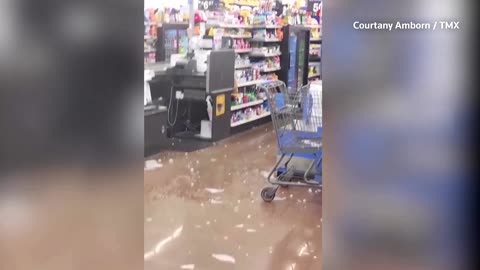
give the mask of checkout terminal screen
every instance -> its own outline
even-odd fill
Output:
[[[234,51],[230,49],[231,50],[216,50],[211,52],[209,56],[208,62],[207,81],[207,92],[210,92],[220,90],[232,89],[234,85],[234,75],[235,55]]]

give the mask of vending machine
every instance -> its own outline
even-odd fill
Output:
[[[290,92],[295,92],[303,85],[307,84],[308,80],[308,74],[309,68],[308,63],[309,51],[310,29],[306,27],[293,25],[288,25],[283,28],[284,37],[281,44],[281,49],[282,53],[281,58],[281,63],[282,69],[280,73],[279,79],[286,83],[285,84]]]
[[[169,61],[171,54],[186,54],[188,51],[188,37],[187,33],[188,25],[187,23],[172,23],[170,24],[162,24],[158,29],[158,41],[156,44],[156,61],[158,62]]]

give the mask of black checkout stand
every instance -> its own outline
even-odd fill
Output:
[[[171,150],[176,149],[184,151],[193,151],[210,145],[214,142],[230,136],[230,123],[231,117],[230,113],[231,99],[230,99],[234,83],[234,64],[235,54],[232,49],[212,51],[208,57],[207,64],[207,70],[204,74],[196,72],[196,62],[191,60],[186,63],[178,64],[174,67],[168,67],[164,64],[158,63],[146,66],[146,69],[154,70],[155,76],[150,82],[150,89],[153,102],[145,106],[144,133],[145,146],[144,153],[146,157],[164,150]],[[206,98],[210,97],[212,108],[211,137],[200,137],[201,121],[209,119]],[[181,93],[177,100],[177,92]]]

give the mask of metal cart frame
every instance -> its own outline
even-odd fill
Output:
[[[262,190],[261,195],[262,199],[267,202],[271,202],[275,197],[276,192],[280,186],[321,187],[321,182],[316,181],[315,174],[312,174],[314,168],[318,168],[322,161],[322,157],[318,154],[322,146],[322,138],[318,128],[321,126],[321,114],[315,113],[313,108],[320,105],[320,97],[316,97],[314,93],[310,91],[310,85],[306,85],[295,92],[288,92],[286,85],[281,81],[276,81],[265,84],[259,86],[267,95],[269,101],[271,114],[279,151],[281,155],[267,177],[267,182],[273,186],[267,187]],[[312,160],[300,178],[301,182],[291,180],[298,179],[298,172],[294,167],[288,165],[296,154],[306,154],[314,156]],[[283,170],[279,170],[284,161]]]

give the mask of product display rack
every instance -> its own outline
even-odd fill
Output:
[[[244,70],[252,70],[255,68],[256,64],[254,60],[260,61],[266,58],[278,57],[282,54],[279,52],[270,52],[262,53],[257,50],[257,48],[255,53],[252,48],[252,43],[260,45],[264,43],[272,44],[279,43],[281,40],[277,38],[268,39],[262,38],[253,38],[253,33],[246,33],[242,32],[242,29],[250,29],[254,30],[265,29],[271,29],[267,31],[275,31],[275,29],[281,29],[282,25],[268,25],[264,24],[256,25],[242,25],[218,23],[219,24],[207,24],[208,26],[213,27],[227,29],[240,29],[236,32],[235,30],[229,30],[231,32],[240,34],[228,34],[224,36],[235,40],[245,40],[242,42],[249,42],[249,48],[244,48],[234,49],[235,53],[242,56],[243,59],[247,58],[248,63],[241,62],[235,66],[235,70],[239,71]],[[255,112],[251,113],[248,117],[245,112],[248,110],[252,111],[260,108],[264,108],[265,99],[259,99],[240,104],[232,105],[230,110],[233,114],[239,112],[245,114],[245,119],[234,121],[231,122],[231,128],[235,128],[237,130],[247,128],[249,123],[254,124],[259,120],[267,121],[270,115],[269,111],[260,110],[261,113]],[[251,87],[268,82],[273,80],[259,79],[258,80],[244,81],[237,81],[237,87],[242,94],[246,94]],[[267,74],[265,77],[269,78],[268,74],[278,72],[281,70],[281,65],[277,66],[273,66],[257,68],[258,72],[261,74]]]
[[[262,104],[265,100],[266,99],[259,99],[261,100],[257,100],[242,104],[238,105],[234,105],[231,107],[231,111],[234,111],[246,108],[253,106]]]
[[[281,54],[280,50],[271,52],[273,51],[268,52],[271,43],[278,43],[282,40],[278,38],[255,37],[250,39],[252,50],[253,51],[249,54],[250,60],[252,66],[268,58],[279,57]],[[264,111],[261,113],[255,113],[255,109],[250,109],[259,107],[260,105],[263,111],[266,107],[265,105],[266,99],[261,99],[237,105],[231,107],[232,112],[240,110],[250,110],[250,112],[254,111],[250,116],[240,120],[232,121],[230,126],[233,128],[238,128],[246,126],[250,123],[255,123],[260,120],[265,121],[269,121],[270,111]],[[262,67],[257,70],[261,74],[278,73],[281,69],[278,59],[278,66],[271,66],[271,59],[270,61],[269,67]],[[268,25],[262,24],[260,25],[251,25],[250,29],[258,30],[265,29],[265,34],[268,28],[268,32],[283,27],[280,25]],[[239,83],[238,88],[254,87],[254,86],[271,81],[272,80],[253,80],[255,81]],[[265,48],[264,43],[269,43]],[[274,76],[278,79],[278,74]],[[242,90],[246,91],[247,89]]]
[[[237,65],[236,64],[235,69],[245,69],[250,68],[253,66],[250,64],[247,64],[243,65]]]
[[[249,56],[256,57],[268,57],[281,56],[281,52],[265,53],[261,53],[253,52],[249,54],[251,55]]]
[[[231,127],[235,127],[248,123],[264,118],[265,118],[271,115],[270,112],[267,112],[260,115],[251,117],[251,118],[232,123],[231,126]]]
[[[312,29],[312,30],[309,43],[309,71],[308,80],[311,81],[321,79],[321,50],[322,40],[320,32],[321,26],[319,25],[310,25],[306,27],[308,27]],[[318,70],[317,72],[313,72],[313,74],[311,74],[310,69],[312,66],[316,66],[314,68]],[[312,50],[318,50],[318,53],[312,54]],[[314,31],[318,31],[316,33],[312,32]]]

